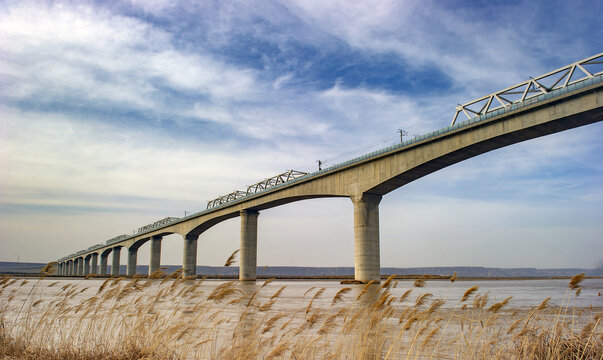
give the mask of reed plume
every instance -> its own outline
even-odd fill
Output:
[[[375,284],[376,280],[370,280],[370,281],[366,283],[363,289],[359,294],[357,297],[357,300],[361,298],[368,290],[371,285]]]
[[[575,290],[575,296],[579,296],[581,292],[582,289],[580,284],[584,280],[585,276],[585,273],[581,273],[572,277],[571,279],[568,287],[573,290]]]
[[[399,302],[403,302],[410,294],[412,290],[412,289],[413,288],[409,289],[402,294],[399,299]]]
[[[426,293],[424,294],[423,294],[418,297],[417,298],[415,303],[415,307],[419,307],[430,297],[434,295],[430,293]]]
[[[270,299],[275,299],[279,297],[280,297],[280,296],[282,292],[287,286],[285,285],[283,286],[276,292],[272,295]]]
[[[466,301],[471,295],[479,289],[479,287],[478,286],[474,286],[470,288],[463,294],[463,295],[460,301],[461,303]]]
[[[271,283],[275,278],[270,278],[268,279],[263,283],[261,287],[263,288],[264,287]]]
[[[379,288],[380,289],[387,289],[391,287],[392,280],[398,275],[394,274],[392,275],[390,275],[386,280]]]
[[[228,267],[232,265],[235,261],[236,255],[239,253],[240,249],[237,249],[229,256],[224,265],[226,267]]]
[[[342,301],[343,297],[343,295],[347,293],[352,290],[350,287],[344,287],[337,292],[333,298],[331,305],[333,305],[337,303],[338,302]]]

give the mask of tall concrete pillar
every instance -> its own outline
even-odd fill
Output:
[[[107,270],[108,266],[108,260],[109,252],[105,252],[100,254],[100,267],[99,271],[100,275],[106,275],[108,274]]]
[[[183,260],[184,276],[189,276],[196,275],[197,255],[197,245],[198,235],[185,235],[184,239]]]
[[[90,257],[86,257],[84,260],[84,270],[83,275],[87,276],[88,275],[90,274]]]
[[[241,222],[240,257],[239,281],[256,281],[257,257],[257,220],[260,212],[253,210],[243,210],[240,212]]]
[[[112,250],[112,262],[111,275],[119,275],[120,259],[120,253],[121,247],[114,247]]]
[[[151,241],[150,257],[149,268],[149,275],[156,271],[160,269],[161,250],[161,246],[162,236],[152,236],[150,241]]]
[[[354,205],[354,241],[355,279],[364,282],[372,280],[380,281],[380,255],[379,232],[379,210],[378,206],[383,196],[374,194],[365,193],[360,196],[353,196],[351,199]]]
[[[73,266],[74,268],[73,260],[69,260],[68,263],[68,275],[71,276],[73,275]]]
[[[82,276],[83,274],[83,268],[84,262],[82,257],[80,257],[76,260],[78,260],[77,265],[78,263],[77,271],[77,275]]]
[[[136,274],[137,259],[137,255],[138,247],[134,246],[131,246],[131,247],[126,250],[128,250],[127,265],[127,274],[128,276],[132,276]]]
[[[90,274],[95,275],[97,274],[98,264],[98,253],[93,253],[91,257],[91,265]]]

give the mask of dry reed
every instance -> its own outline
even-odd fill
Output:
[[[216,359],[465,359],[598,359],[602,359],[603,333],[600,313],[594,310],[570,308],[568,304],[584,279],[580,276],[571,280],[564,304],[552,306],[550,297],[530,310],[508,310],[511,297],[489,304],[489,293],[479,294],[476,286],[469,288],[460,299],[448,305],[443,299],[430,300],[432,293],[419,293],[411,305],[404,305],[413,287],[393,294],[392,277],[379,286],[344,287],[336,291],[321,288],[315,291],[307,306],[291,308],[291,304],[281,304],[284,285],[275,292],[268,290],[271,279],[260,285],[245,285],[235,281],[204,285],[206,296],[198,281],[183,281],[176,272],[159,281],[136,278],[129,280],[113,278],[104,281],[88,280],[86,287],[54,281],[45,287],[38,281],[26,287],[29,282],[6,278],[0,279],[0,359],[181,359],[185,358]],[[320,298],[331,291],[332,301]],[[358,296],[343,296],[356,291]],[[303,296],[316,289],[311,287]]]

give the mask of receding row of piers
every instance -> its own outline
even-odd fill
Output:
[[[364,194],[360,196],[351,198],[354,205],[354,223],[355,279],[364,282],[380,279],[379,218],[378,206],[381,199],[381,195],[369,194]],[[121,251],[122,245],[116,245],[58,263],[58,274],[64,276],[112,275],[119,275]],[[257,261],[257,235],[259,211],[255,210],[244,210],[239,213],[241,221],[240,256],[239,281],[256,281]],[[150,238],[139,241],[127,248],[127,267],[126,276],[136,276],[137,257],[140,246],[150,240],[150,253],[149,276],[160,269],[162,236],[151,236]],[[199,235],[189,234],[183,237],[183,275],[187,277],[196,275],[197,259],[197,244]],[[108,273],[108,256],[112,254],[111,273]],[[98,262],[100,256],[100,267]]]

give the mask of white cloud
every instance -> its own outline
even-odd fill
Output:
[[[528,1],[503,6],[492,4],[485,10],[468,6],[457,8],[447,4],[430,1],[364,1],[360,2],[338,1],[329,2],[300,0],[286,3],[292,11],[313,26],[344,41],[354,48],[377,53],[395,52],[404,60],[409,70],[433,67],[452,79],[455,91],[466,91],[469,97],[478,97],[551,70],[542,65],[552,57],[564,59],[569,63],[578,60],[575,53],[582,53],[584,57],[591,55],[583,45],[589,39],[579,39],[569,44],[548,32],[543,32],[540,25],[549,23],[541,4]],[[558,66],[567,65],[561,62]]]
[[[253,98],[254,74],[247,70],[240,70],[217,62],[202,53],[186,53],[175,50],[171,44],[171,34],[133,18],[113,14],[101,8],[81,5],[73,7],[59,4],[44,6],[24,5],[10,7],[8,12],[0,17],[0,31],[4,39],[0,45],[4,66],[1,71],[14,91],[6,95],[14,99],[52,102],[69,100],[74,103],[85,101],[108,101],[115,105],[154,110],[164,112],[160,107],[161,91],[158,87],[162,82],[177,91],[190,91],[219,100],[224,99],[235,100],[241,97]],[[167,112],[178,113],[178,109],[172,109]]]

